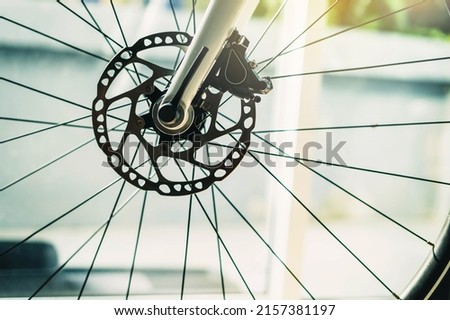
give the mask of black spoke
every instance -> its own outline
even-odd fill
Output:
[[[64,269],[67,265],[86,245],[92,241],[95,236],[106,226],[110,219],[109,219],[104,223],[85,241],[83,243],[76,251],[48,277],[39,287],[29,298],[29,301],[36,296],[52,279]],[[113,218],[122,211],[125,207],[140,191],[138,188],[128,199],[126,199],[116,211],[113,216]]]
[[[250,295],[251,295],[252,299],[256,299],[252,291],[244,277],[234,258],[232,256],[230,252],[224,242],[219,232],[212,221],[202,203],[199,198],[197,194],[194,194],[195,197],[197,202],[200,206],[203,212],[209,223],[215,232],[219,240],[231,261],[234,267],[238,273],[246,288]]]
[[[66,103],[91,112],[93,110],[89,107],[87,107],[83,105],[69,100],[55,95],[45,91],[40,90],[36,88],[20,83],[10,79],[4,78],[1,79],[4,80],[10,83],[15,85],[26,89],[40,94],[49,97]],[[112,115],[107,115],[110,117],[117,120],[124,122],[126,122],[127,121],[123,119]]]
[[[176,25],[177,31],[181,31],[180,25],[178,19],[175,8],[173,4],[173,0],[169,0],[169,2],[172,14],[173,17]],[[173,68],[175,70],[179,69],[178,68],[179,60],[181,56],[181,51],[178,51],[177,56],[174,63]],[[169,79],[164,78],[170,85],[174,76],[173,76]]]
[[[193,4],[191,12],[187,23],[185,28],[185,32],[188,32],[188,30],[191,24],[194,17],[195,5],[196,7],[197,0],[193,0]],[[194,24],[194,29],[195,29],[195,25]],[[195,31],[194,30],[194,35],[195,33]]]
[[[228,256],[233,265],[235,269],[238,273],[246,288],[253,299],[255,299],[255,297],[252,291],[244,277],[234,258],[233,257],[225,244],[218,230],[216,225],[213,222],[209,216],[209,215],[203,204],[197,194],[196,195],[195,193],[190,195],[190,206],[192,201],[192,197],[195,197],[197,203],[198,203],[202,210],[209,223],[215,232],[217,237]],[[179,167],[179,168],[183,176],[186,181],[190,181],[186,175],[181,168],[181,167],[176,159],[177,166]],[[185,260],[186,258],[186,253],[185,255]]]
[[[81,288],[77,299],[81,299],[87,283],[91,273],[93,269],[99,253],[103,244],[113,218],[117,207],[122,196],[125,187],[128,181],[124,180],[118,193],[112,209],[108,220],[103,230],[103,232],[95,253],[91,262],[91,264],[88,270]],[[134,154],[130,164],[132,166],[137,157],[139,153],[139,148],[140,144],[139,144]]]
[[[325,37],[308,43],[302,46],[286,51],[286,50],[278,56],[280,57],[307,47],[324,41],[329,39],[340,35],[355,29],[357,29],[369,24],[382,20],[389,17],[411,9],[422,4],[428,0],[423,0],[416,3],[400,9],[381,16],[375,18],[364,22],[360,24],[349,27],[343,30],[337,32]],[[264,63],[274,58],[268,58],[259,62],[260,63]]]
[[[315,160],[307,158],[294,156],[283,154],[275,153],[253,149],[251,149],[252,152],[263,155],[270,156],[278,157],[301,162],[312,163],[320,165],[332,166],[346,169],[355,170],[377,174],[385,175],[393,177],[415,180],[417,181],[443,185],[450,186],[450,182],[438,180],[436,180],[420,177],[395,173],[367,168],[355,166],[345,165],[341,164],[328,162],[320,160]],[[232,149],[233,147],[221,144],[209,142],[209,144],[215,146],[219,147]]]
[[[126,184],[126,180],[123,180],[122,184],[119,191],[115,201],[109,217],[104,228],[103,227],[103,232],[100,240],[98,244],[94,255],[91,262],[80,290],[78,296],[78,300],[80,300],[84,292],[85,288],[93,269],[99,253],[103,244],[105,238],[108,231],[113,218],[120,199],[121,197]]]
[[[81,0],[83,6],[86,11],[95,25],[98,30],[103,34],[104,34],[104,38],[106,42],[110,48],[113,53],[116,54],[117,52],[111,43],[111,41],[102,30],[96,19],[89,8],[88,7],[85,2],[85,0]],[[122,46],[120,43],[114,41],[118,46],[120,49]]]
[[[33,131],[10,138],[6,140],[0,141],[0,145],[2,143],[8,142],[19,139],[29,136],[37,134],[42,132],[60,127],[66,127],[82,129],[88,129],[92,130],[92,126],[82,125],[76,125],[72,123],[91,118],[91,114],[86,116],[84,116],[70,120],[58,123],[56,122],[45,121],[39,120],[18,118],[6,117],[0,117],[0,120],[13,121],[28,123],[37,124],[49,125],[49,127],[44,128]],[[130,105],[130,103],[126,103],[128,104],[121,105],[110,109],[109,111],[113,111]],[[113,131],[124,132],[124,130],[113,128],[108,131]]]
[[[123,40],[126,47],[128,47],[128,43],[124,33],[122,25],[116,10],[115,6],[113,2],[113,0],[110,0],[110,4],[111,8],[112,8],[116,23],[121,35],[122,39]]]
[[[40,133],[63,126],[75,128],[92,129],[92,126],[85,126],[75,125],[71,124],[71,123],[92,117],[90,115],[89,116],[85,116],[68,121],[61,123],[55,123],[43,121],[30,120],[26,119],[18,119],[4,118],[0,118],[0,120],[18,121],[39,124],[49,124],[52,126],[36,130],[10,138],[0,141],[0,145],[1,144],[9,142],[27,137]]]
[[[97,139],[94,138],[90,139],[79,145],[62,154],[54,159],[35,169],[10,183],[0,189],[0,191],[3,191],[22,181],[27,178],[28,178],[44,169],[75,152],[86,146]],[[116,129],[123,125],[125,123],[121,123],[110,130],[109,131]]]
[[[135,85],[138,85],[138,83],[134,77],[133,78],[132,73],[135,73],[139,79],[141,75],[142,76],[148,78],[147,76],[143,74],[138,72],[134,64],[133,63],[134,69],[135,70],[131,70],[127,67],[123,68],[128,74]],[[89,9],[85,2],[85,0],[82,0],[82,3],[85,9],[88,13],[98,30],[102,30],[99,25],[97,21]],[[109,37],[104,36],[105,39],[111,50],[115,55],[117,52],[112,45],[110,40]],[[117,43],[120,48],[122,48],[122,45],[116,42],[113,43]],[[158,79],[157,83],[161,83]],[[117,18],[115,19],[118,19],[118,15]]]
[[[118,46],[121,47],[121,45],[115,40],[101,30],[98,25],[94,25],[72,9],[68,6],[65,4],[60,1],[62,0],[57,0],[57,3],[64,7],[67,10],[79,19],[104,37]],[[87,8],[85,4],[84,0],[81,1],[85,7],[85,9]],[[90,15],[93,20],[95,21],[95,19],[93,19],[92,15]],[[88,9],[89,14],[91,13]]]
[[[4,186],[0,189],[0,191],[3,191],[11,187],[27,178],[28,178],[32,176],[42,170],[59,161],[60,160],[77,151],[94,141],[95,141],[95,138],[87,141],[66,152],[52,160],[37,168],[17,179]]]
[[[135,244],[133,255],[132,262],[128,284],[126,295],[126,300],[128,300],[131,288],[132,280],[135,268],[135,266],[138,250],[141,234],[144,216],[146,205],[148,193],[149,192],[145,191],[142,203],[141,211],[139,221]],[[154,167],[150,167],[149,176],[150,177],[152,173],[152,168]]]
[[[175,9],[173,4],[173,0],[169,0],[169,2],[171,9],[172,15],[174,19],[177,29],[177,31],[181,31],[179,23]]]
[[[256,42],[252,50],[249,52],[248,57],[250,57],[258,47],[261,42],[265,37],[266,36],[268,31],[270,30],[274,23],[277,19],[284,9],[286,5],[289,0],[284,0],[282,4],[280,6],[277,11],[271,19],[266,28],[263,32],[259,38]]]
[[[114,0],[110,0],[110,4],[113,11],[113,12],[117,26],[119,30],[123,40],[126,47],[129,47],[129,45],[124,32],[121,21],[120,20],[114,4],[113,1]],[[141,76],[137,69],[136,64],[134,63],[132,63],[133,68],[138,80],[138,82],[137,84],[134,80],[129,71],[128,72],[132,80],[133,80],[136,85],[139,83],[140,84],[142,83]],[[147,103],[149,104],[148,100]]]
[[[224,279],[223,264],[222,260],[221,247],[219,238],[215,237],[217,238],[217,250],[219,262],[219,269],[221,282],[222,296],[223,299],[226,300],[226,292]],[[213,209],[214,221],[214,225],[215,225],[218,232],[219,232],[219,225],[218,218],[216,201],[216,197],[214,187],[211,187],[211,196]],[[210,158],[210,154],[209,145],[207,145],[206,150],[207,157],[208,159],[209,165],[211,165]]]
[[[0,144],[12,141],[23,138],[43,132],[57,128],[62,127],[66,127],[82,129],[88,129],[92,130],[92,125],[89,126],[85,125],[77,125],[73,124],[73,123],[87,119],[93,117],[90,115],[86,115],[88,116],[84,116],[70,120],[58,123],[54,122],[38,120],[18,118],[4,117],[0,117],[0,120],[13,121],[29,123],[38,124],[49,125],[49,127],[44,128],[36,130],[26,133],[1,141],[0,140]],[[122,105],[112,108],[108,111],[114,111],[130,105],[130,102]],[[116,128],[113,128],[108,131],[113,131],[124,132],[124,130]]]
[[[338,4],[340,0],[335,0],[335,2],[323,13],[315,20],[308,26],[298,35],[287,45],[273,57],[267,61],[267,63],[257,72],[260,73],[264,70],[270,65],[279,57],[301,37],[316,24],[322,19]]]
[[[312,212],[285,184],[276,176],[254,155],[252,151],[248,151],[248,155],[250,155],[258,164],[261,167],[284,189],[292,196],[295,201],[303,207],[313,219],[317,222],[338,242],[350,255],[354,257],[357,262],[363,267],[384,287],[397,299],[400,299],[398,295],[386,285],[384,281],[383,281],[350,249],[340,238],[335,235],[335,233],[328,228],[317,215]],[[237,140],[232,134],[228,135],[233,138],[237,143]],[[224,129],[225,129],[221,124],[217,122],[218,125]]]
[[[184,296],[186,279],[187,269],[188,256],[190,237],[191,225],[193,198],[193,197],[192,193],[189,197],[188,214],[186,229],[186,233],[184,253],[183,267],[182,276],[180,299],[183,300]],[[177,166],[187,181],[189,181],[182,169],[177,159],[175,159],[175,162]],[[195,173],[195,167],[194,165],[192,172],[192,180],[194,179]]]
[[[322,74],[340,73],[344,72],[357,71],[363,70],[380,68],[397,66],[415,64],[433,62],[438,61],[449,60],[450,56],[446,56],[444,57],[440,57],[424,59],[406,61],[389,63],[381,64],[366,66],[361,66],[357,67],[347,68],[328,70],[317,71],[297,73],[295,74],[272,76],[271,77],[272,80],[287,78],[311,75]]]
[[[103,57],[73,45],[61,40],[42,32],[38,30],[25,25],[18,22],[5,17],[0,17],[0,19],[4,19],[9,22],[13,24],[23,28],[47,38],[53,41],[68,47],[82,53],[95,58],[103,61],[108,62],[109,60]]]
[[[59,126],[69,127],[73,128],[84,129],[92,129],[92,126],[82,125],[78,125],[72,124],[72,123],[86,119],[90,117],[92,115],[89,115],[78,118],[59,123],[55,122],[41,120],[31,119],[20,118],[10,117],[0,117],[0,120],[6,121],[19,122],[34,124],[42,125]]]
[[[345,165],[318,160],[314,160],[301,157],[292,156],[286,155],[282,155],[275,153],[264,152],[253,150],[253,152],[257,153],[261,153],[266,155],[270,155],[290,159],[296,161],[301,161],[327,165],[356,170],[386,175],[394,177],[409,179],[425,182],[446,185],[450,185],[450,182],[436,180],[395,173],[384,171],[354,166]],[[220,112],[219,113],[220,115],[229,121],[235,123],[232,119]],[[263,131],[257,132],[252,132],[252,134],[258,137],[257,134],[259,134]],[[228,147],[230,146],[218,145],[224,147]],[[215,145],[214,143],[210,143],[211,145]],[[232,132],[230,135],[233,136]],[[300,128],[296,130],[301,130]]]
[[[397,299],[401,299],[384,281],[380,279],[378,275],[361,260],[341,239],[330,229],[325,225],[323,221],[306,206],[297,195],[296,195],[276,176],[250,151],[248,153],[276,182],[291,195],[293,199],[305,209],[311,217],[325,229],[349,254],[365,269],[387,290]]]
[[[304,285],[290,268],[286,264],[274,250],[266,240],[261,235],[255,228],[248,220],[245,216],[235,205],[233,201],[231,201],[229,197],[214,183],[213,189],[217,189],[222,196],[240,217],[249,227],[263,243],[277,260],[282,264],[285,269],[295,280],[303,289],[307,293],[311,299],[315,300],[314,296],[310,292]]]
[[[4,256],[21,245],[29,240],[41,232],[54,224],[70,214],[95,198],[102,193],[110,188],[119,181],[121,180],[121,178],[117,178],[93,194],[76,205],[72,208],[35,231],[3,252],[0,253],[0,257]]]
[[[224,277],[222,254],[220,240],[216,235],[217,241],[217,249],[219,264],[219,265],[220,278],[221,282],[222,297],[225,301],[226,297],[226,291]],[[214,224],[216,227],[218,233],[219,231],[219,226],[217,209],[216,198],[214,187],[212,187],[211,190],[211,195],[213,208],[214,220]]]
[[[252,150],[252,152],[271,156],[280,157],[297,161],[314,163],[315,164],[331,166],[342,168],[367,172],[401,178],[413,180],[430,183],[439,184],[443,185],[450,186],[450,182],[438,180],[429,179],[421,177],[406,175],[390,172],[361,167],[355,166],[345,165],[336,163],[332,163],[324,161],[292,156],[286,155],[277,154],[277,153],[264,152],[256,150]]]
[[[193,33],[195,36],[197,27],[196,16],[196,4],[197,0],[192,0],[192,9],[193,25]]]
[[[288,129],[284,129],[264,130],[252,131],[256,134],[281,133],[293,132],[314,131],[321,131],[340,130],[349,129],[380,128],[395,127],[418,126],[439,125],[446,124],[450,124],[450,121],[446,120],[447,121],[436,121],[418,122],[390,123],[372,124],[352,125],[340,126],[318,127],[302,128]]]
[[[386,219],[390,221],[409,233],[422,241],[433,247],[434,245],[432,242],[424,238],[404,225],[389,216],[368,203],[359,197],[355,194],[349,191],[327,177],[323,175],[306,164],[303,161],[297,160],[295,161],[300,164],[305,168],[309,170],[329,183],[336,187],[367,207]],[[266,143],[285,155],[287,155],[283,150],[279,148],[269,141],[256,134],[254,135],[265,143]]]
[[[23,84],[7,78],[1,78],[4,80],[9,83],[26,89],[40,94],[49,97],[66,103],[77,107],[86,110],[91,111],[91,108],[67,99],[61,97],[50,93],[45,91],[40,90],[36,88]]]
[[[27,123],[33,124],[44,125],[50,125],[48,127],[30,132],[13,137],[6,140],[0,141],[0,144],[3,143],[39,133],[44,131],[53,129],[61,126],[66,127],[81,129],[91,129],[92,131],[92,126],[82,125],[76,125],[72,123],[80,121],[91,117],[91,115],[81,117],[77,118],[60,123],[47,121],[20,118],[6,117],[0,117],[0,120],[7,121]]]

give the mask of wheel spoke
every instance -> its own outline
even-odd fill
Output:
[[[40,90],[36,88],[20,83],[10,79],[4,78],[1,79],[4,80],[11,84],[21,87],[26,89],[40,94],[66,103],[85,110],[92,111],[92,109],[83,105],[69,100],[55,95],[45,91]],[[112,115],[107,115],[110,117],[117,120],[124,122],[126,122],[127,121],[123,119]]]
[[[4,80],[9,83],[26,89],[40,94],[49,97],[66,103],[77,107],[86,110],[91,111],[91,108],[85,106],[81,104],[75,102],[55,95],[48,92],[44,91],[38,89],[15,81],[11,79],[6,78],[2,78],[2,80]]]
[[[229,197],[214,183],[213,189],[217,189],[222,196],[240,217],[249,227],[262,242],[268,249],[277,260],[282,264],[284,268],[292,277],[303,289],[308,295],[311,299],[315,300],[314,296],[311,293],[304,285],[291,269],[286,264],[270,245],[255,228],[248,220],[245,216],[236,206],[233,201],[231,201]]]
[[[416,3],[405,7],[395,11],[389,13],[364,22],[347,28],[320,39],[313,41],[299,47],[290,50],[286,50],[277,57],[283,56],[307,47],[324,41],[335,37],[348,32],[352,30],[360,28],[364,26],[384,19],[395,15],[400,13],[411,9],[422,4],[428,0],[423,0]],[[268,58],[259,62],[259,64],[266,63],[274,58]]]
[[[378,275],[361,260],[341,239],[323,223],[323,221],[315,214],[302,202],[300,198],[295,195],[293,191],[292,191],[276,176],[254,155],[252,151],[248,151],[247,155],[249,155],[255,160],[257,164],[261,167],[284,189],[291,195],[293,199],[305,209],[311,217],[325,229],[349,254],[365,269],[384,287],[397,299],[400,299],[398,295],[394,291],[388,287],[384,281],[380,279]],[[234,136],[230,134],[229,136],[233,138],[236,142],[237,140]],[[223,130],[224,128],[221,124],[217,122],[217,123]]]
[[[430,179],[414,176],[378,170],[356,166],[344,165],[336,163],[332,163],[324,161],[311,159],[302,157],[298,157],[285,154],[274,153],[253,149],[249,149],[254,153],[268,156],[272,156],[277,157],[303,162],[308,162],[320,165],[332,166],[340,168],[344,168],[348,169],[355,170],[394,177],[414,180],[424,182],[445,185],[450,187],[450,182]],[[232,149],[233,147],[217,143],[209,142],[209,144],[215,146],[219,147]]]
[[[144,216],[147,200],[148,195],[148,191],[145,191],[142,203],[141,211],[139,221],[138,227],[135,244],[133,255],[132,262],[128,284],[126,295],[126,300],[130,299],[129,298],[131,287],[133,275],[134,273],[138,250],[141,234],[143,223]],[[149,178],[152,174],[152,171],[153,167],[150,167],[149,172]]]
[[[118,193],[112,209],[109,217],[103,230],[103,232],[95,253],[91,262],[91,264],[88,270],[84,281],[81,288],[78,296],[78,300],[81,299],[87,283],[93,269],[99,253],[103,244],[113,218],[115,212],[123,193],[125,187],[128,181],[123,180],[121,187]],[[131,161],[131,165],[132,167],[139,153],[139,149],[140,143],[135,152]]]
[[[77,151],[94,141],[95,141],[95,138],[87,141],[66,152],[52,160],[37,168],[26,174],[15,180],[4,186],[0,189],[0,191],[3,191],[28,178],[62,159],[63,159],[69,155]]]
[[[109,60],[103,57],[83,49],[56,38],[38,30],[30,27],[8,18],[3,16],[4,17],[0,17],[0,19],[4,19],[9,22],[20,27],[28,30],[32,32],[47,38],[53,41],[63,45],[70,48],[87,55],[92,57],[103,61],[108,62]]]
[[[196,13],[196,4],[197,0],[193,0],[191,1],[192,5],[192,9],[193,25],[193,34],[195,35],[197,30]]]
[[[304,128],[288,129],[284,129],[264,130],[252,131],[256,134],[281,133],[295,132],[312,131],[327,131],[334,130],[355,129],[359,129],[370,128],[374,129],[379,128],[398,127],[415,126],[441,125],[446,124],[450,124],[449,120],[444,121],[437,121],[417,122],[395,123],[368,124],[356,125],[339,126],[319,127]]]
[[[122,25],[116,10],[115,6],[113,2],[113,0],[110,0],[110,5],[112,9],[115,19],[116,23],[121,35],[123,41],[126,47],[128,47],[129,46],[126,38],[124,32]]]
[[[80,20],[100,34],[105,38],[110,41],[117,45],[117,46],[121,47],[120,43],[119,43],[108,35],[102,31],[96,23],[95,20],[91,14],[89,10],[88,10],[84,0],[81,1],[83,5],[88,12],[90,16],[93,20],[96,25],[94,25],[90,22],[88,21],[68,6],[59,0],[57,0],[57,3],[67,10]]]
[[[306,164],[302,161],[296,160],[297,163],[301,164],[301,165],[326,181],[336,187],[367,207],[386,219],[390,221],[409,233],[420,240],[433,247],[435,245],[430,241],[424,238],[404,225],[390,217],[386,214],[379,210],[362,199],[353,193],[344,188],[332,180],[323,175]],[[269,141],[256,134],[254,135],[265,143],[266,143],[285,155],[287,155],[283,150],[279,148]]]
[[[284,158],[302,162],[307,162],[324,165],[355,170],[377,174],[385,175],[393,177],[408,179],[413,180],[430,183],[443,185],[450,186],[450,182],[438,180],[436,180],[420,177],[408,175],[405,175],[397,173],[366,168],[362,167],[338,164],[339,163],[332,163],[324,161],[292,156],[286,155],[281,155],[276,153],[264,152],[256,150],[252,150],[252,152],[266,155]]]
[[[89,118],[92,115],[86,115],[88,116],[83,116],[83,117],[70,120],[60,123],[55,122],[47,121],[32,119],[19,118],[11,117],[0,117],[0,120],[6,121],[19,122],[35,124],[44,125],[58,126],[62,126],[81,129],[92,129],[92,126],[82,125],[76,125],[71,123],[79,121]]]
[[[300,198],[296,195],[276,176],[261,162],[259,160],[250,150],[248,153],[258,164],[261,167],[286,191],[290,194],[295,201],[302,206],[315,221],[326,230],[329,235],[337,241],[356,261],[374,277],[377,281],[397,299],[400,299],[398,295],[369,267],[338,237],[331,229],[327,227],[325,223],[302,202]]]
[[[0,141],[0,144],[20,139],[40,133],[46,131],[61,127],[66,127],[82,129],[87,129],[92,130],[92,126],[80,125],[76,125],[72,123],[91,118],[91,115],[81,117],[59,123],[46,121],[18,118],[4,117],[0,117],[0,120],[13,121],[29,123],[38,124],[49,125],[49,127],[44,128],[33,131]],[[128,103],[112,108],[108,111],[114,111],[130,105],[132,103]],[[123,132],[125,131],[121,129],[113,128],[109,132],[114,131]],[[140,102],[145,100],[141,100]]]
[[[171,9],[172,15],[174,19],[177,29],[177,31],[181,31],[179,23],[176,12],[175,8],[173,4],[173,0],[169,0],[169,2]]]
[[[389,176],[408,179],[438,184],[446,185],[450,185],[450,182],[436,180],[419,177],[408,175],[406,175],[390,172],[378,170],[366,168],[354,166],[345,165],[318,160],[307,159],[307,158],[286,155],[282,155],[275,153],[265,152],[254,150],[251,152],[257,153],[279,157],[285,158],[297,161],[301,161],[338,167],[368,172],[379,174],[387,175]],[[235,123],[231,118],[220,112],[219,113],[220,115],[229,121]],[[260,137],[256,135],[261,133],[261,131],[257,132],[252,132],[252,136],[253,135],[259,138]],[[218,144],[218,146],[225,147],[230,147]],[[214,142],[209,144],[214,145]]]
[[[249,51],[248,57],[252,57],[251,56],[258,47],[262,40],[264,39],[268,32],[270,30],[274,23],[283,11],[285,7],[289,0],[284,0],[282,4],[280,6],[277,11],[271,19],[266,28],[262,33],[258,40],[256,42],[254,46],[250,52]]]
[[[95,232],[87,238],[88,239],[82,243],[74,252],[69,258],[54,271],[52,273],[38,288],[29,298],[30,301],[33,298],[58,274],[62,271],[73,258],[77,256],[80,251],[89,243],[93,240],[96,235],[106,226],[109,221],[109,219],[102,224],[99,228],[97,228]],[[131,194],[120,206],[116,211],[113,216],[113,218],[122,211],[125,207],[141,190],[138,189]],[[120,179],[116,180],[119,181]]]
[[[182,301],[184,298],[187,269],[188,257],[190,238],[191,225],[192,211],[192,206],[193,198],[192,193],[189,197],[188,214],[186,228],[186,234],[184,252],[183,264],[182,277],[181,285],[180,298]],[[175,163],[181,173],[187,181],[189,181],[177,159],[175,159]],[[195,165],[192,171],[192,180],[194,179],[195,173]]]
[[[104,38],[106,42],[110,48],[114,55],[115,53],[116,55],[117,51],[113,46],[111,43],[112,42],[109,38],[102,30],[102,29],[98,23],[96,18],[94,16],[91,11],[88,7],[85,2],[85,0],[81,0],[81,2],[85,10],[88,14],[98,30],[103,34],[104,34]],[[123,46],[121,45],[117,41],[113,41],[113,43],[118,44],[116,45],[120,48]]]
[[[78,296],[78,300],[80,300],[84,292],[85,288],[93,269],[99,253],[104,242],[106,235],[108,231],[113,218],[120,199],[121,197],[126,184],[126,183],[125,179],[123,181],[117,196],[110,214],[109,218],[106,223],[106,224],[103,229],[103,234],[102,232],[101,238],[98,244],[94,255],[91,262],[80,290]]]
[[[111,8],[112,8],[116,23],[126,47],[129,47],[129,45],[126,37],[124,32],[122,24],[120,20],[114,4],[112,0],[110,0],[110,4]],[[135,74],[136,74],[138,80],[137,83],[131,75],[129,71],[128,72],[131,78],[137,86],[137,84],[142,84],[141,75],[138,71],[135,63],[132,63],[133,69]]]
[[[121,180],[121,178],[117,178],[93,194],[76,205],[72,208],[51,221],[45,225],[29,235],[6,250],[0,253],[0,258],[6,255],[10,252],[29,240],[38,234],[54,224],[70,214],[74,212],[81,207],[95,198],[102,193],[110,188],[119,181]]]
[[[68,121],[61,123],[56,123],[41,121],[22,119],[0,118],[0,120],[4,120],[17,121],[32,123],[39,124],[51,124],[51,126],[33,131],[23,134],[10,138],[0,141],[0,145],[1,144],[21,139],[40,133],[53,129],[58,128],[62,126],[74,128],[91,129],[93,128],[90,126],[82,126],[70,124],[77,121],[83,120],[90,117],[90,114],[89,116],[85,116]]]
[[[234,258],[232,256],[229,250],[225,244],[220,234],[203,205],[199,198],[197,194],[194,194],[194,198],[195,197],[197,202],[200,206],[203,212],[209,223],[215,232],[219,240],[231,261],[235,269],[238,273],[246,288],[252,298],[252,299],[256,299],[252,291],[244,277]]]
[[[448,60],[450,59],[450,56],[443,56],[445,57],[440,57],[424,59],[405,61],[389,63],[373,65],[338,69],[307,72],[298,73],[294,74],[282,75],[271,76],[270,78],[273,80],[287,78],[312,75],[338,73],[347,72],[364,70],[381,68],[397,66],[424,63]]]
[[[188,30],[191,24],[193,19],[194,19],[195,9],[195,5],[196,7],[197,0],[193,0],[192,5],[193,3],[190,15],[187,23],[185,28],[185,32],[188,32]],[[196,28],[194,22],[194,29],[195,29]],[[197,30],[194,30],[194,35],[195,33],[195,31]]]
[[[132,76],[132,73],[136,74],[136,76],[140,79],[141,76],[146,77],[144,74],[138,72],[134,64],[133,63],[134,68],[133,69],[135,70],[131,70],[127,67],[124,69],[128,74],[135,85],[138,85],[141,81],[139,80],[139,82]],[[89,9],[84,0],[82,0],[82,3],[85,9],[88,13],[98,30],[102,31],[97,21]],[[113,47],[109,38],[109,37],[104,36],[105,39],[112,52],[115,54],[117,53],[117,50]],[[118,43],[119,42],[113,42],[116,43],[120,48],[124,47]],[[161,81],[157,81],[158,84]],[[118,15],[117,18],[115,19],[118,19]],[[121,33],[123,33],[122,30]]]
[[[323,13],[315,20],[308,26],[287,45],[274,56],[270,59],[267,62],[262,68],[258,70],[258,74],[262,72],[264,70],[270,65],[278,58],[285,53],[288,48],[290,47],[309,30],[316,24],[321,20],[338,4],[340,0],[335,0],[335,2]]]
[[[253,299],[255,299],[255,297],[252,291],[244,277],[242,273],[235,260],[228,249],[221,236],[218,230],[216,225],[214,224],[209,215],[198,195],[194,193],[190,195],[190,205],[192,197],[195,197],[197,203],[198,203],[202,210],[209,223],[213,229],[216,234],[217,237],[228,256],[233,265],[235,269],[238,273],[246,288]],[[181,168],[177,160],[176,162],[183,176],[186,181],[190,181],[186,175]],[[186,253],[185,255],[185,261],[186,259]],[[189,225],[189,220],[188,223]]]
[[[226,300],[226,292],[224,279],[223,266],[220,241],[216,236],[217,242],[217,249],[219,264],[219,269],[221,282],[222,296],[223,300]],[[211,195],[213,210],[214,220],[214,224],[218,232],[219,232],[219,226],[217,208],[216,201],[216,197],[214,187],[211,187]],[[210,159],[210,151],[209,149],[210,145],[206,145],[206,152],[208,160],[209,165],[211,165]],[[206,173],[203,171],[202,169],[203,173]]]
[[[6,140],[0,141],[0,144],[11,141],[37,134],[42,132],[60,127],[66,127],[82,129],[87,129],[92,130],[92,126],[82,125],[76,125],[72,123],[74,123],[91,117],[91,115],[81,117],[58,123],[54,122],[38,120],[30,119],[17,118],[7,117],[0,117],[0,120],[21,122],[28,123],[38,124],[49,125],[49,127],[40,129],[23,134],[15,137],[9,138]],[[132,103],[128,103],[112,108],[108,111],[114,111],[130,105]],[[124,130],[118,129],[113,127],[110,131],[124,132]],[[142,101],[146,100],[145,98],[144,100],[138,101],[138,103]]]
[[[3,191],[28,178],[62,159],[79,150],[96,140],[95,138],[88,140],[81,144],[73,148],[57,157],[41,166],[24,175],[10,183],[0,189],[0,191]],[[116,129],[123,125],[125,123],[121,123],[110,130],[109,131]]]

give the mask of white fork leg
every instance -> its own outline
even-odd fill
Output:
[[[180,106],[185,110],[190,107],[190,105],[199,88],[208,74],[215,60],[220,52],[225,41],[236,27],[245,25],[249,20],[260,0],[212,0],[206,12],[201,24],[193,41],[188,50],[186,55],[169,88],[163,103],[171,101],[178,91],[190,68],[199,53],[203,47],[207,48],[208,52],[190,81],[181,98]]]

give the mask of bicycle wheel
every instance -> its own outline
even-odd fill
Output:
[[[327,6],[290,1],[263,2],[272,16],[268,19],[256,18],[229,43],[235,55],[221,57],[198,95],[192,123],[176,138],[154,119],[166,117],[156,109],[196,34],[203,13],[201,1],[151,1],[126,5],[115,1],[96,3],[85,1],[23,1],[1,4],[2,153],[1,186],[0,297],[132,297],[297,298],[362,298],[447,299],[449,295],[449,183],[448,160],[449,129],[448,110],[449,93],[448,42],[428,38],[367,30],[366,25],[403,23],[407,18],[418,24],[411,12],[434,9],[443,14],[443,24],[448,28],[450,21],[443,1],[392,2],[352,25],[337,29],[321,26],[328,17],[347,11],[356,14],[361,8],[356,1],[334,1]],[[231,60],[254,77],[243,84],[229,79],[226,66]],[[274,87],[270,94],[257,87],[270,79]]]

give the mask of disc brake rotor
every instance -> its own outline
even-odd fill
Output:
[[[219,108],[224,101],[224,92],[207,87],[203,88],[193,107],[195,118],[190,128],[181,134],[171,135],[160,131],[155,124],[155,108],[164,96],[168,83],[175,73],[174,69],[161,67],[156,61],[151,62],[144,58],[144,51],[149,53],[156,49],[175,47],[185,51],[192,41],[192,37],[183,32],[166,32],[148,36],[139,40],[132,46],[123,49],[110,61],[100,78],[97,88],[97,96],[94,101],[92,115],[94,132],[97,143],[106,156],[109,165],[126,181],[143,190],[154,190],[161,194],[173,196],[190,194],[205,190],[213,183],[224,179],[236,168],[243,158],[250,145],[250,136],[255,124],[255,99],[240,99],[240,107],[234,106],[233,117],[225,116],[224,121],[227,125],[219,123]],[[120,84],[118,79],[121,74],[135,79],[136,84],[129,90],[116,90]],[[126,118],[121,120],[114,113],[122,107],[126,107],[130,110]],[[118,101],[127,101],[125,105],[117,106]],[[211,156],[211,148],[217,151]],[[222,150],[219,155],[216,148]]]

